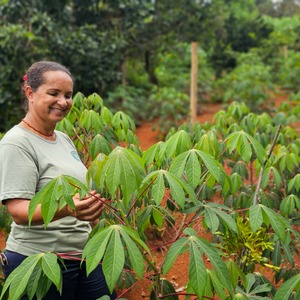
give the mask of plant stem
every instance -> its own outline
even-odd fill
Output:
[[[278,125],[275,135],[273,139],[273,141],[268,153],[267,158],[265,159],[263,164],[260,170],[260,172],[256,188],[253,201],[253,205],[255,205],[259,202],[258,195],[261,185],[264,169],[271,155],[274,148],[280,132],[282,126],[280,125]]]

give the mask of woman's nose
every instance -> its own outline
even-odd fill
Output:
[[[60,97],[57,102],[58,102],[59,105],[63,107],[66,107],[68,105],[67,100],[65,97]]]

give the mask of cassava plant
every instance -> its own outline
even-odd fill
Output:
[[[134,124],[128,116],[120,112],[113,115],[98,95],[94,94],[86,98],[81,94],[76,94],[73,109],[65,119],[58,125],[58,129],[66,131],[72,138],[88,168],[86,185],[69,176],[61,175],[51,181],[31,200],[29,210],[29,225],[36,207],[40,203],[46,230],[58,208],[68,205],[74,209],[72,197],[78,191],[82,197],[93,188],[112,201],[104,202],[105,210],[98,225],[92,231],[83,252],[88,275],[101,262],[110,291],[118,285],[120,291],[119,298],[138,280],[144,277],[149,280],[149,299],[178,299],[179,295],[184,295],[188,298],[251,299],[286,299],[299,295],[300,277],[295,271],[293,276],[278,276],[283,269],[296,270],[293,258],[300,235],[291,225],[296,222],[299,211],[299,200],[300,181],[298,177],[300,148],[299,135],[290,127],[275,123],[275,116],[253,114],[245,104],[232,103],[226,111],[220,111],[215,117],[214,124],[183,125],[176,131],[170,131],[165,140],[157,143],[144,151],[140,150],[134,131]],[[31,300],[35,294],[40,300],[51,283],[61,290],[61,275],[58,266],[58,259],[54,253],[44,253],[28,258],[7,278],[0,298],[18,299],[27,291]],[[165,242],[166,254],[162,263],[158,264],[148,246],[148,227],[169,230],[172,237]],[[184,253],[189,253],[188,272],[185,291],[179,291],[165,278],[179,256]],[[263,276],[253,272],[253,264],[274,270],[274,278],[286,280],[278,290]],[[203,226],[212,234],[213,242],[201,236],[199,225]],[[221,201],[217,203],[211,200],[215,194]],[[210,268],[206,263],[209,259]]]

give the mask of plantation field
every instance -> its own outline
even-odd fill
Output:
[[[175,287],[176,291],[184,291],[184,284],[186,283],[188,276],[189,255],[183,254],[177,258],[176,262],[166,277]],[[158,266],[163,260],[166,253],[168,242],[172,241],[173,236],[175,233],[168,229],[164,231],[160,237],[154,232],[148,232],[149,235],[153,237],[149,246],[151,250],[156,249],[151,253],[156,253],[154,258]],[[159,141],[158,132],[155,121],[142,124],[142,125],[137,128],[136,133],[140,142],[140,145],[143,150],[149,149],[148,148]],[[134,300],[149,299],[149,292],[148,288],[150,284],[150,280],[146,278],[144,280],[137,283],[130,291],[122,296],[130,300]],[[216,103],[205,103],[200,109],[200,113],[197,117],[197,121],[201,123],[212,122],[214,114],[222,108],[222,104]],[[265,276],[278,288],[280,283],[275,284],[273,279],[274,275],[273,271],[267,268],[258,265],[256,272],[262,273]],[[287,99],[287,96],[283,94],[278,94],[272,96],[272,102],[277,107]],[[212,242],[212,235],[208,232],[199,224],[197,231],[200,236]],[[294,259],[296,268],[300,268],[300,256],[295,254]],[[216,194],[211,201],[217,203],[221,202],[219,197]],[[182,300],[187,296],[183,295],[178,298]],[[208,260],[206,262],[207,267],[211,267]],[[296,123],[295,125],[300,133],[300,128]],[[300,226],[296,228],[300,233]]]
[[[173,241],[176,232],[170,228],[165,227],[158,229],[154,226],[147,230],[148,246],[150,249],[157,267],[160,267],[169,248]],[[182,254],[184,255],[179,255],[166,277],[173,285],[180,298],[178,299],[185,299],[185,296],[180,296],[180,292],[186,296],[185,286],[188,276],[189,254]],[[140,142],[140,146],[144,151],[159,141],[159,132],[156,121],[146,122],[137,127],[136,134]],[[149,287],[151,282],[146,273],[144,275],[144,279],[134,284],[130,291],[119,291],[119,296],[130,300],[149,299],[150,294]],[[199,109],[199,114],[197,118],[198,122],[203,124],[206,122],[213,122],[213,116],[221,109],[223,109],[223,105],[218,103],[204,103]],[[273,280],[274,274],[272,270],[262,266],[257,266],[256,271],[266,276],[276,287],[280,287],[280,282],[276,284]],[[211,233],[205,230],[202,225],[201,220],[194,228],[199,236],[204,238],[212,243],[212,237]],[[287,99],[286,95],[277,95],[272,100],[277,107]],[[178,228],[180,226],[182,219],[182,215],[174,213],[174,217],[176,221],[175,227]],[[222,199],[217,192],[209,201],[216,203],[222,203]],[[5,238],[3,233],[0,233],[0,249],[5,248]],[[299,256],[295,255],[294,259],[296,268],[299,268],[300,264]],[[209,269],[210,263],[208,259],[204,262]]]

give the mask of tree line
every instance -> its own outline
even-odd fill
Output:
[[[244,1],[240,0],[179,0],[175,1],[161,0],[106,0],[99,1],[69,0],[37,1],[4,0],[0,2],[0,110],[0,132],[4,132],[15,124],[23,114],[22,105],[23,97],[21,93],[22,78],[29,65],[38,60],[55,60],[69,67],[74,76],[76,90],[88,95],[95,92],[105,97],[122,85],[143,87],[147,99],[150,86],[160,86],[161,83],[157,75],[157,67],[160,62],[160,57],[179,43],[197,41],[206,53],[208,62],[216,77],[221,77],[223,73],[234,68],[237,64],[234,52],[247,52],[251,49],[260,45],[272,34],[275,25],[265,21],[264,16],[268,15],[272,18],[290,17],[300,12],[300,8],[295,1],[287,0],[275,4],[270,0],[259,1],[251,0]]]

